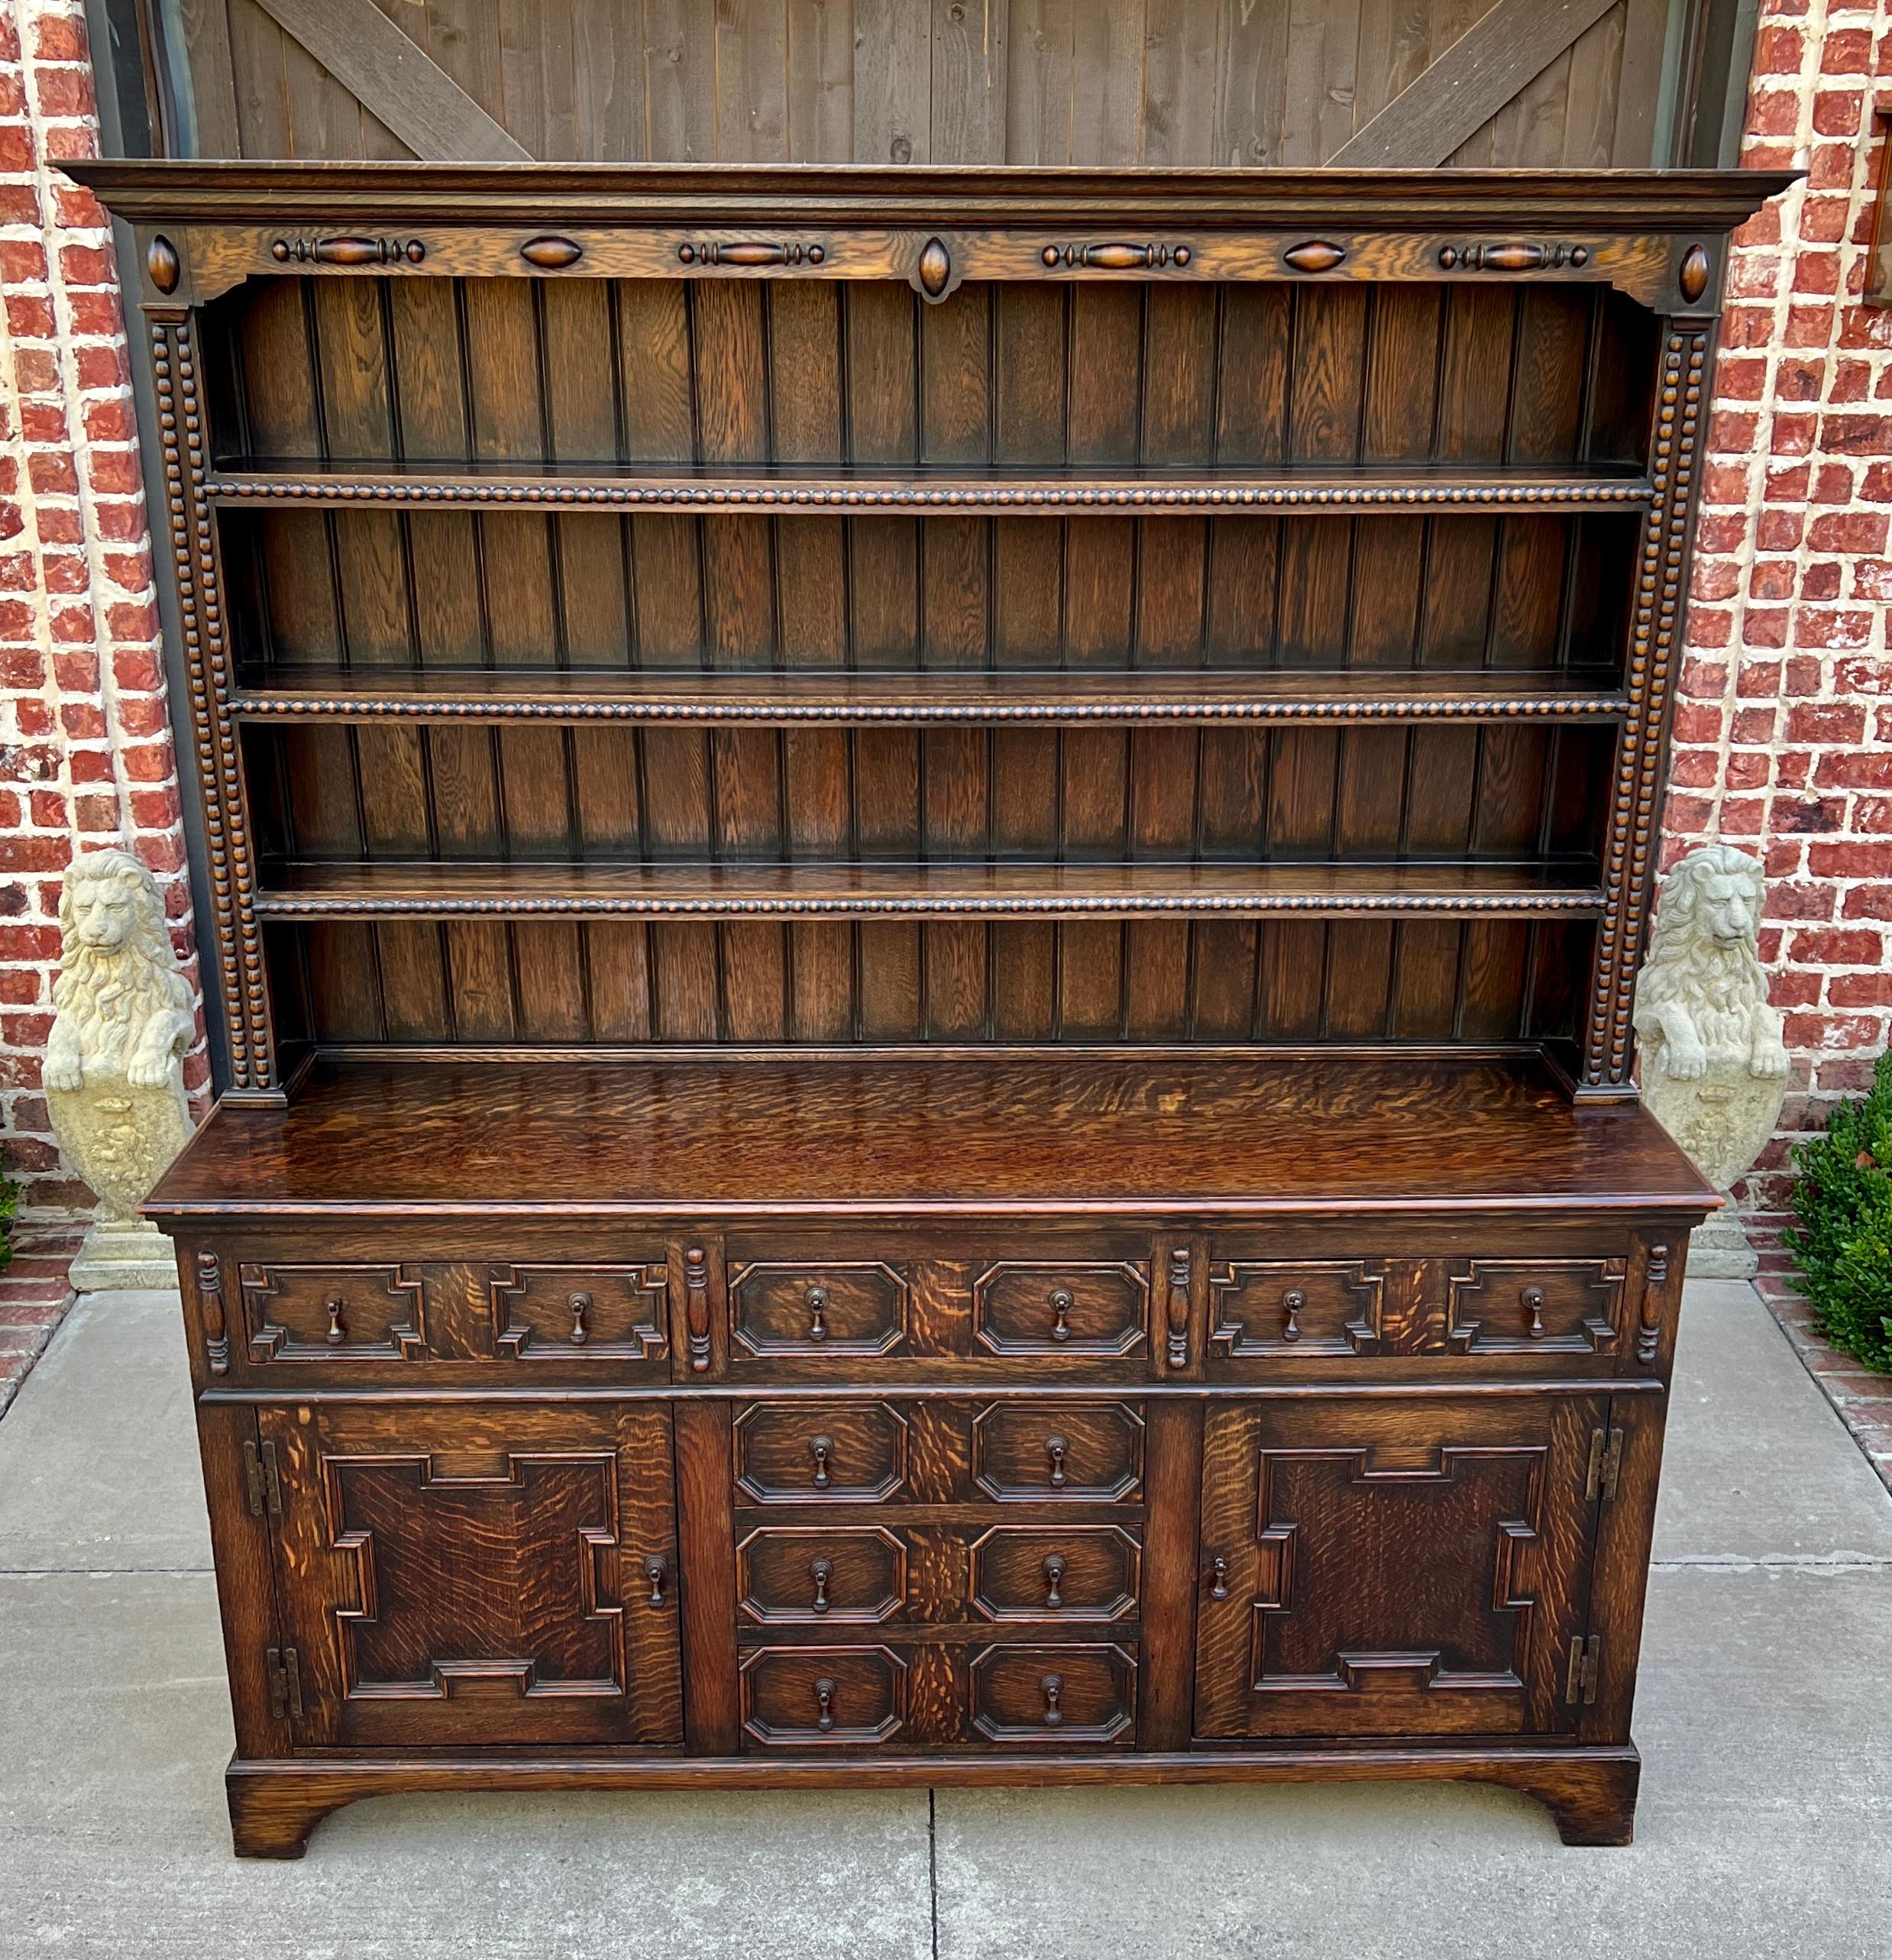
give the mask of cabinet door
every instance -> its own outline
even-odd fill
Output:
[[[1606,1426],[1607,1402],[1599,1397],[1394,1399],[1352,1398],[1212,1406],[1206,1429],[1195,1726],[1203,1737],[1461,1735],[1554,1732],[1573,1727],[1579,1710],[1565,1701],[1572,1644],[1585,1626],[1595,1519],[1590,1486],[1592,1438]]]
[[[280,1490],[277,1578],[286,1647],[270,1663],[275,1690],[303,1746],[677,1742],[682,1735],[671,1441],[669,1411],[660,1405],[624,1412],[468,1407],[446,1409],[341,1405],[264,1411],[260,1429]]]

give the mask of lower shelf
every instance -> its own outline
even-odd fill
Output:
[[[1368,1749],[1346,1746],[1056,1757],[1036,1753],[908,1758],[696,1759],[626,1753],[534,1756],[518,1753],[373,1759],[357,1755],[231,1761],[226,1778],[234,1847],[240,1855],[293,1859],[303,1855],[311,1830],[333,1810],[366,1798],[402,1793],[590,1790],[1029,1787],[1402,1780],[1480,1781],[1515,1789],[1545,1805],[1566,1845],[1622,1845],[1631,1842],[1641,1763],[1634,1745],[1551,1748],[1407,1745]]]

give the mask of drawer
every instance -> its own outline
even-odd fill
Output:
[[[1146,1343],[1150,1289],[1147,1267],[1134,1262],[1079,1263],[1066,1261],[1006,1260],[986,1266],[972,1285],[972,1325],[979,1346],[998,1355],[1085,1354],[1119,1358],[1141,1350]]]
[[[561,1257],[500,1260],[464,1254],[438,1231],[415,1257],[388,1260],[273,1258],[268,1247],[241,1246],[233,1257],[206,1247],[194,1253],[189,1305],[200,1325],[213,1372],[228,1364],[227,1328],[247,1367],[347,1367],[352,1379],[403,1376],[410,1364],[529,1370],[539,1380],[578,1380],[601,1374],[667,1379],[670,1375],[667,1264],[661,1240],[636,1245],[643,1258],[610,1260]]]
[[[1510,1260],[1471,1259],[1453,1263],[1447,1273],[1447,1324],[1448,1340],[1454,1350],[1471,1354],[1533,1353],[1599,1354],[1615,1350],[1622,1331],[1627,1264],[1624,1258],[1528,1257]]]
[[[666,1358],[666,1268],[660,1264],[595,1266],[551,1263],[491,1266],[487,1271],[494,1352],[498,1358],[531,1363],[648,1363]]]
[[[1510,1256],[1248,1257],[1224,1252],[1208,1263],[1210,1315],[1207,1367],[1211,1377],[1253,1373],[1254,1366],[1384,1361],[1410,1358],[1570,1357],[1613,1360],[1625,1337],[1628,1260],[1626,1256],[1555,1247]]]
[[[942,1507],[935,1512],[904,1510],[897,1523],[762,1523],[744,1514],[736,1549],[739,1614],[746,1627],[897,1625],[917,1632],[929,1625],[965,1627],[982,1622],[1033,1622],[1045,1626],[1134,1622],[1137,1614],[1141,1543],[1134,1530],[1109,1524],[1019,1525],[979,1529],[978,1510]]]
[[[1001,1502],[1124,1502],[1141,1499],[1144,1426],[1140,1405],[1123,1402],[1081,1403],[1046,1399],[991,1403],[977,1410],[971,1428],[972,1484],[983,1495]]]
[[[423,1361],[429,1357],[429,1331],[421,1267],[402,1263],[280,1263],[244,1261],[238,1267],[249,1357],[252,1361]]]
[[[905,1616],[907,1603],[907,1545],[901,1536],[874,1526],[762,1527],[741,1539],[736,1551],[739,1609],[745,1619],[755,1624],[873,1624]]]
[[[1127,1648],[1114,1645],[1000,1645],[989,1647],[974,1657],[970,1668],[970,1729],[974,1738],[998,1744],[1129,1745],[1134,1739],[1137,1663]]]
[[[740,1409],[733,1424],[734,1473],[738,1501],[761,1504],[892,1502],[903,1496],[907,1483],[908,1418],[887,1402],[843,1404],[752,1403]]]
[[[901,1732],[906,1721],[908,1667],[903,1658],[884,1646],[827,1647],[759,1648],[743,1655],[739,1672],[741,1718],[745,1738],[762,1746],[873,1746],[887,1743]]]
[[[912,1291],[904,1269],[881,1260],[744,1262],[731,1265],[727,1281],[733,1335],[739,1350],[755,1357],[880,1357],[897,1350],[906,1339]]]
[[[971,1547],[969,1565],[969,1601],[976,1614],[995,1621],[1025,1620],[1104,1623],[1134,1617],[1137,1612],[1141,1544],[1132,1531],[1114,1525],[1000,1526],[984,1534]]]

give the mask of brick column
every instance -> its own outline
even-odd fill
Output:
[[[60,875],[74,852],[115,843],[138,854],[160,879],[179,953],[197,980],[176,758],[169,733],[150,537],[137,448],[126,343],[111,234],[95,200],[57,173],[58,160],[96,154],[97,125],[80,0],[0,0],[0,1139],[8,1168],[24,1184],[23,1218],[44,1221],[89,1205],[89,1193],[60,1164],[39,1092],[39,1056],[51,1020]],[[209,1070],[201,1033],[186,1063],[186,1084],[201,1101]]]
[[[1796,1067],[1780,1133],[1745,1186],[1747,1205],[1765,1214],[1787,1204],[1787,1150],[1793,1136],[1822,1127],[1834,1096],[1863,1087],[1892,1024],[1886,923],[1892,918],[1892,665],[1887,655],[1887,600],[1892,597],[1892,313],[1860,305],[1878,146],[1871,140],[1875,90],[1892,107],[1892,34],[1877,8],[1804,0],[1764,0],[1742,160],[1753,167],[1800,167],[1809,178],[1738,233],[1703,476],[1703,512],[1665,825],[1665,862],[1712,838],[1761,854],[1773,883],[1761,950]]]

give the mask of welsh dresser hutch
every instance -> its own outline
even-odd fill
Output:
[[[228,1089],[146,1208],[176,1239],[237,1723],[228,1794],[239,1852],[292,1857],[326,1811],[364,1795],[434,1789],[1447,1777],[1495,1780],[1542,1799],[1568,1842],[1625,1842],[1638,1775],[1628,1725],[1686,1240],[1714,1199],[1635,1099],[1628,1008],[1645,912],[1725,237],[1786,179],[1709,175],[95,163],[72,170],[137,228],[209,859]]]

